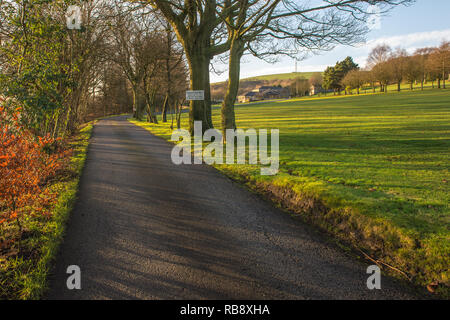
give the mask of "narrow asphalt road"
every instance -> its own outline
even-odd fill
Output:
[[[98,122],[94,130],[85,170],[81,180],[79,198],[70,219],[65,240],[61,247],[54,272],[51,276],[48,299],[406,299],[412,297],[387,277],[382,279],[382,290],[371,291],[367,289],[366,265],[347,256],[339,249],[299,220],[275,208],[208,166],[177,166],[172,164],[170,157],[172,147],[169,143],[128,122],[124,116]],[[78,265],[81,269],[81,290],[68,291],[66,268],[71,265]]]

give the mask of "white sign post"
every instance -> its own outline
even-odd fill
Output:
[[[193,91],[187,91],[186,94],[186,100],[189,101],[204,101],[205,99],[204,90],[197,90]]]

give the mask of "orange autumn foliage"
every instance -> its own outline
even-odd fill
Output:
[[[30,131],[23,127],[20,122],[20,109],[16,109],[12,114],[7,112],[4,108],[0,106],[0,228],[3,224],[15,221],[21,230],[21,222],[26,215],[33,214],[47,215],[49,209],[56,199],[56,194],[52,193],[46,185],[48,180],[55,176],[67,163],[67,153],[63,151],[47,152],[59,141],[48,137],[37,137]]]

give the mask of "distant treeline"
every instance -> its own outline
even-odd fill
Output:
[[[79,125],[95,117],[134,111],[135,116],[140,119],[146,112],[149,121],[156,121],[156,111],[163,112],[163,121],[167,121],[166,114],[178,110],[188,86],[188,71],[183,49],[177,41],[172,27],[149,6],[123,1],[116,2],[97,0],[76,2],[81,8],[80,29],[72,29],[67,26],[66,17],[68,6],[66,2],[30,0],[26,1],[0,1],[0,97],[4,98],[3,106],[9,114],[20,106],[22,123],[39,135],[51,135],[55,137],[62,137],[75,131]]]
[[[423,48],[416,50],[413,54],[409,54],[406,50],[399,48],[394,50],[390,47],[386,45],[380,45],[374,48],[370,54],[367,61],[367,67],[362,69],[349,57],[343,61],[339,62],[333,67],[328,67],[324,73],[323,87],[339,93],[343,90],[346,94],[356,90],[358,94],[361,89],[369,87],[375,92],[377,87],[383,92],[387,92],[389,85],[397,85],[397,91],[401,91],[402,84],[408,84],[412,91],[418,83],[423,90],[425,83],[431,82],[432,86],[439,88],[446,88],[446,80],[448,80],[450,71],[450,42],[444,41],[439,47]]]

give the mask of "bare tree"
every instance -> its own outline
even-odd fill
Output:
[[[312,75],[309,80],[310,85],[313,86],[322,86],[323,82],[323,77],[322,73],[317,72],[313,74]]]
[[[371,69],[377,65],[377,64],[388,61],[391,57],[392,51],[391,47],[385,44],[381,44],[372,49],[372,50],[367,60],[367,66],[370,70]]]
[[[446,80],[448,77],[450,69],[450,42],[444,41],[439,47],[434,49],[430,55],[428,61],[428,67],[431,74],[431,77],[438,80],[438,88],[441,88],[441,81],[442,83],[442,88],[446,89]]]
[[[231,129],[236,129],[234,106],[239,88],[241,60],[246,49],[250,49],[249,42],[257,40],[270,23],[276,8],[281,0],[268,1],[230,0],[225,0],[222,5],[218,6],[217,14],[222,20],[227,29],[228,35],[228,41],[230,46],[228,72],[229,76],[227,89],[221,109],[222,117],[222,130]],[[223,134],[224,139],[227,136]],[[264,53],[260,52],[261,56]]]
[[[392,54],[392,49],[387,45],[383,44],[379,45],[372,49],[371,53],[370,53],[367,61],[367,65],[371,70],[371,75],[374,80],[380,82],[380,91],[383,92],[383,91],[387,92],[387,87],[386,87],[390,80],[390,74],[388,66],[388,61]],[[373,83],[373,89],[375,93],[375,87]]]
[[[421,90],[424,90],[424,84],[428,77],[427,62],[432,51],[432,48],[422,48],[417,50],[416,49],[415,55],[415,59],[414,59],[418,69],[420,70],[420,74],[419,79],[421,83]]]
[[[230,47],[228,42],[220,37],[215,37],[215,30],[222,23],[216,13],[216,7],[219,1],[213,0],[200,1],[192,0],[147,0],[152,6],[160,11],[172,26],[176,34],[179,41],[183,46],[189,67],[190,77],[190,90],[205,90],[205,101],[191,101],[190,106],[190,129],[193,133],[194,125],[194,121],[201,121],[203,130],[207,130],[213,127],[211,112],[211,101],[209,69],[212,58],[217,55],[226,52]]]
[[[373,67],[371,71],[374,77],[380,84],[380,91],[383,92],[387,93],[388,91],[388,86],[392,79],[390,67],[388,62],[386,61],[387,62],[382,62]]]
[[[166,22],[165,33],[165,41],[164,64],[165,70],[165,84],[166,92],[162,112],[162,122],[167,122],[167,113],[169,110],[173,110],[174,104],[176,105],[186,90],[187,72],[184,54],[182,47],[180,48],[179,44],[176,39],[176,36],[170,24]]]
[[[307,52],[332,49],[336,44],[352,44],[362,41],[364,35],[368,30],[365,22],[371,14],[369,8],[374,2],[369,0],[365,1],[326,1],[322,3],[312,2],[269,0],[252,1],[246,0],[226,0],[216,13],[222,20],[228,29],[228,41],[230,45],[229,60],[229,72],[228,89],[222,107],[222,130],[236,128],[234,113],[234,105],[239,86],[241,58],[246,50],[255,56],[262,58],[269,56],[282,54],[296,57],[303,56]],[[411,1],[376,1],[384,13],[396,5],[409,3]]]
[[[302,97],[308,94],[310,88],[310,84],[309,80],[301,77],[298,77],[292,81],[290,86],[291,96],[298,97]]]
[[[362,86],[366,83],[367,83],[367,72],[365,71],[358,70],[354,69],[356,70],[352,70],[348,73],[347,74],[342,81],[343,84],[347,91],[347,87],[351,90],[355,89],[357,90],[357,94],[360,94],[360,90]]]
[[[147,8],[139,10],[127,3],[116,2],[111,4],[109,13],[112,18],[110,26],[110,32],[113,45],[109,49],[108,55],[110,59],[119,65],[130,82],[133,96],[133,109],[135,118],[141,119],[143,111],[138,101],[139,95],[139,90],[145,75],[146,65],[149,55],[145,50],[148,46],[147,38],[151,37],[156,27],[152,25],[154,20]]]
[[[392,53],[390,58],[388,61],[388,67],[391,74],[391,79],[397,83],[397,91],[400,92],[401,90],[401,85],[406,73],[408,55],[405,49],[398,48],[397,50]]]
[[[410,91],[414,89],[414,84],[417,80],[422,82],[422,90],[423,88],[423,79],[424,79],[422,67],[421,65],[422,61],[422,56],[418,55],[413,55],[405,58],[404,73],[405,80],[409,83],[410,87]]]
[[[156,113],[157,94],[161,91],[161,83],[164,78],[164,65],[165,56],[164,58],[165,51],[164,34],[154,31],[150,34],[147,34],[143,40],[142,44],[138,53],[138,66],[142,73],[142,81],[140,85],[145,98],[147,117],[147,121],[153,123],[158,124]]]
[[[284,53],[293,55],[300,50],[320,50],[332,48],[333,44],[347,44],[359,41],[361,36],[367,31],[364,22],[370,13],[368,11],[369,6],[375,4],[373,0],[344,0],[326,1],[322,3],[297,1],[265,0],[254,1],[246,0],[207,0],[203,1],[189,0],[146,0],[161,12],[173,27],[179,40],[183,45],[190,68],[190,86],[192,90],[205,90],[205,102],[191,101],[190,120],[190,128],[193,132],[193,121],[202,120],[204,130],[212,127],[211,114],[211,101],[209,74],[209,65],[214,56],[230,51],[229,60],[230,60],[228,90],[222,109],[224,128],[235,128],[235,123],[233,110],[239,84],[240,59],[246,49],[255,55]],[[380,0],[375,2],[384,11],[396,5],[409,3],[413,0]],[[267,50],[268,44],[257,41],[268,37],[272,37],[272,50]]]

